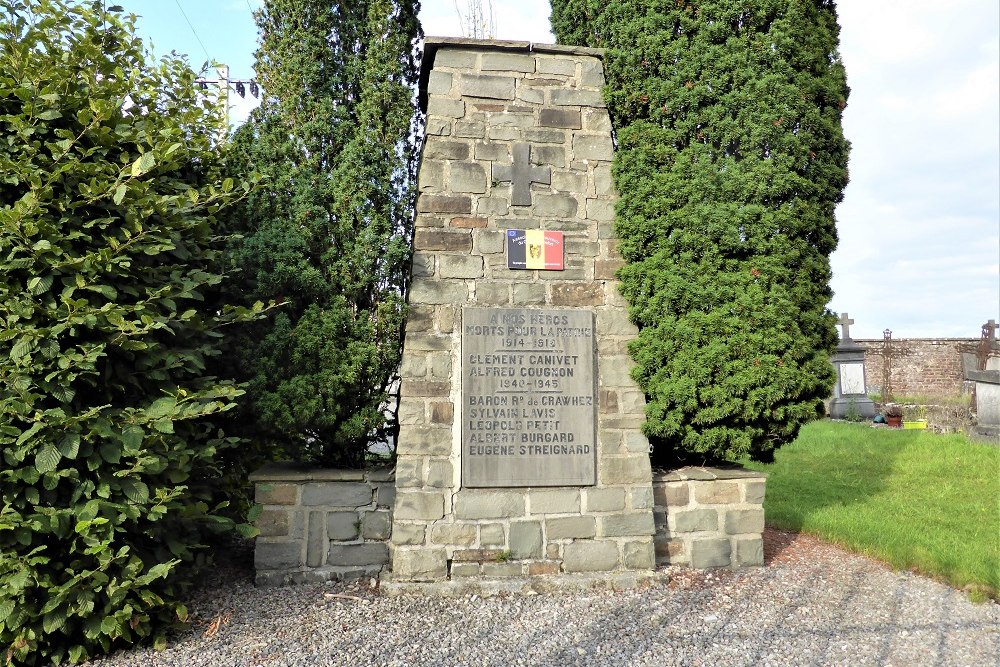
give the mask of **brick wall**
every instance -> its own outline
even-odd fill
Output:
[[[894,395],[940,397],[957,396],[963,393],[962,348],[975,348],[980,339],[972,338],[950,338],[922,339],[912,338],[893,340],[893,347],[903,355],[892,359],[892,387]],[[866,351],[867,391],[882,394],[883,374],[882,339],[855,339]]]

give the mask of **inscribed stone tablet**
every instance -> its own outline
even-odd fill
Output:
[[[841,363],[840,369],[841,395],[857,395],[866,393],[864,378],[864,365],[861,363]]]
[[[595,414],[595,357],[593,311],[581,310],[477,308],[465,307],[462,318],[462,457],[463,487],[477,487],[594,485],[595,481],[596,440]]]

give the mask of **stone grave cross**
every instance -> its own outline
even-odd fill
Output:
[[[855,320],[849,318],[847,312],[842,313],[838,323],[842,328],[842,340],[845,341],[851,340],[849,333],[849,325],[854,324]]]
[[[531,165],[529,159],[530,146],[526,143],[517,143],[512,146],[513,159],[511,165],[498,165],[494,163],[492,167],[492,179],[499,182],[511,181],[511,205],[527,206],[532,204],[530,188],[532,182],[544,184],[551,184],[551,167]]]

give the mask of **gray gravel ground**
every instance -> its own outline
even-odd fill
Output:
[[[640,590],[523,596],[436,598],[412,596],[389,598],[371,587],[371,582],[255,589],[249,571],[225,570],[188,605],[196,619],[190,631],[172,638],[166,651],[143,649],[120,652],[89,664],[94,667],[303,666],[456,666],[487,667],[602,665],[640,666],[695,665],[799,665],[1000,666],[1000,604],[972,604],[964,593],[921,576],[891,571],[881,564],[805,537],[769,532],[767,566],[741,571],[696,571],[666,568],[673,580]]]

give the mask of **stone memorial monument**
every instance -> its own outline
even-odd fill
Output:
[[[834,394],[829,407],[830,417],[837,419],[870,419],[874,417],[875,411],[874,402],[867,396],[866,385],[865,349],[850,337],[849,326],[855,322],[844,312],[838,322],[842,330],[841,339],[831,360],[837,371],[837,380],[834,387]]]
[[[572,572],[651,572],[655,559],[652,479],[646,438],[641,434],[645,399],[631,378],[627,344],[636,334],[613,276],[621,264],[612,230],[614,194],[610,170],[613,148],[609,116],[600,92],[604,82],[600,50],[526,43],[427,38],[423,63],[421,101],[427,113],[427,133],[420,170],[410,308],[403,354],[396,493],[390,549],[393,582],[414,582],[473,576],[510,576]]]

